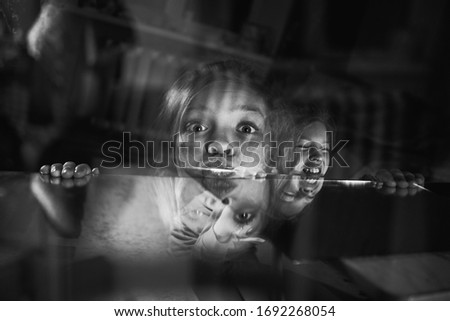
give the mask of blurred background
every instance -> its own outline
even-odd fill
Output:
[[[450,13],[448,1],[402,0],[344,0],[338,1],[316,0],[79,0],[0,0],[0,170],[37,171],[42,164],[70,160],[98,165],[102,158],[101,145],[112,138],[122,140],[122,131],[132,131],[134,139],[141,139],[154,128],[162,96],[181,71],[205,62],[226,58],[234,58],[249,61],[263,70],[266,76],[276,82],[280,92],[286,99],[296,102],[313,102],[327,108],[336,123],[335,143],[342,139],[350,142],[340,151],[349,168],[334,166],[329,175],[334,178],[354,177],[371,168],[393,168],[421,172],[431,181],[450,181],[450,63]]]

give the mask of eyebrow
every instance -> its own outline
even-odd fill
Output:
[[[240,110],[254,112],[260,114],[263,118],[264,116],[264,115],[260,108],[256,107],[258,106],[248,105],[238,105],[231,109],[234,110]]]
[[[309,138],[302,138],[298,140],[295,146],[296,147],[301,147],[303,146],[302,143],[311,143],[320,144],[322,148],[323,147],[329,147],[330,145],[331,144],[327,141],[323,143],[320,143]]]
[[[231,111],[247,111],[256,113],[260,114],[264,119],[264,114],[259,107],[252,105],[238,105],[231,108]],[[186,110],[186,114],[194,112],[201,112],[205,110],[206,108],[207,107],[201,104],[199,105],[191,106]]]

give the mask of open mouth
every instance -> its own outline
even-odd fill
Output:
[[[306,167],[301,170],[300,175],[296,176],[299,181],[299,185],[297,190],[284,190],[281,196],[282,199],[287,202],[291,202],[297,199],[306,198],[312,200],[315,196],[317,194],[320,182],[323,180],[322,171],[322,167]]]
[[[302,169],[303,174],[307,177],[305,178],[320,178],[322,171],[323,170],[319,167],[306,167]]]
[[[300,192],[304,196],[312,198],[315,196],[317,187],[318,187],[320,181],[324,178],[321,176],[322,172],[321,168],[308,168],[308,167],[303,169],[303,173],[306,175],[302,175],[302,181],[301,179],[300,183],[299,194]]]
[[[221,179],[225,178],[229,178],[235,175],[235,171],[232,169],[212,168],[206,168],[202,169],[202,176],[205,177],[217,178]]]
[[[306,167],[296,174],[293,175],[293,178],[299,180],[300,189],[305,189],[306,194],[307,193],[316,186],[318,182],[322,179],[322,169],[319,167]]]
[[[223,198],[232,191],[236,188],[237,184],[232,178],[235,174],[232,170],[210,169],[206,169],[202,171],[202,178],[201,182],[204,187],[211,192],[217,197],[221,199]]]
[[[314,183],[314,186],[310,186],[304,187],[300,189],[298,194],[302,194],[305,197],[311,198],[311,199],[315,197],[316,193],[316,187],[317,187],[316,183]]]
[[[297,195],[297,193],[288,192],[284,191],[281,195],[281,199],[286,202],[293,202],[295,199]]]
[[[211,192],[217,197],[220,199],[222,199],[232,191],[235,189],[237,185],[234,181],[228,179],[212,178],[208,177],[210,178],[205,178],[202,180],[202,184],[205,188]]]

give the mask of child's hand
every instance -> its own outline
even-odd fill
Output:
[[[189,229],[195,233],[200,234],[205,228],[209,228],[213,223],[214,219],[220,214],[225,206],[218,198],[208,191],[205,191],[195,197],[185,206],[181,209],[180,214],[181,214],[180,219],[184,227]]]
[[[409,172],[404,172],[398,169],[388,170],[382,169],[377,171],[374,177],[376,181],[380,183],[381,192],[388,194],[394,194],[400,196],[414,195],[421,190],[417,185],[423,186],[425,180],[423,175],[418,173],[414,174]]]
[[[65,187],[69,188],[75,186],[83,186],[88,183],[92,176],[95,176],[99,174],[98,168],[91,169],[89,165],[85,164],[81,164],[77,165],[73,162],[69,161],[63,164],[57,163],[50,165],[43,165],[40,169],[41,178],[44,182],[58,185],[60,184]]]

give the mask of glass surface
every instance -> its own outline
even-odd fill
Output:
[[[61,185],[44,182],[41,175],[5,172],[0,175],[1,241],[1,278],[3,299],[171,299],[180,300],[203,299],[264,299],[285,298],[354,299],[381,298],[386,294],[356,291],[365,282],[354,279],[346,283],[342,281],[345,275],[359,272],[361,278],[375,282],[375,288],[387,285],[378,269],[370,270],[371,265],[384,267],[385,273],[395,272],[395,268],[386,266],[387,262],[396,262],[398,268],[406,258],[413,275],[432,271],[442,279],[449,274],[442,269],[449,260],[450,239],[447,229],[450,223],[448,197],[427,191],[405,197],[386,195],[369,186],[361,187],[337,186],[336,182],[325,182],[323,190],[296,220],[274,217],[274,209],[268,206],[270,187],[279,178],[253,179],[235,179],[228,184],[227,203],[218,202],[215,196],[192,178],[102,174],[91,178],[87,186],[67,188]],[[401,285],[390,288],[399,298],[419,294],[419,289],[406,289]],[[324,283],[324,275],[336,275],[331,284]],[[429,185],[443,192],[445,184]],[[442,253],[436,257],[433,252]]]

